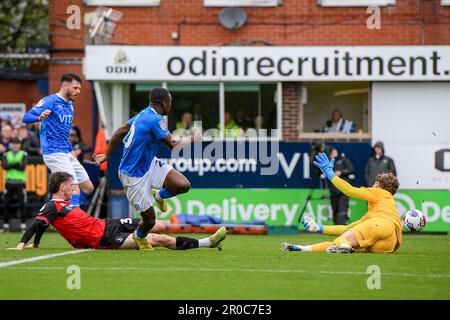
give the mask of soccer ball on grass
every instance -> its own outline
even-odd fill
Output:
[[[403,226],[409,231],[412,232],[417,232],[421,230],[425,227],[426,223],[426,219],[423,213],[420,211],[416,209],[412,209],[405,213],[401,218]]]

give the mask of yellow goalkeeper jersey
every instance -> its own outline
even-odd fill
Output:
[[[388,220],[394,224],[398,241],[398,245],[402,245],[402,226],[396,206],[393,196],[390,192],[381,188],[356,188],[352,186],[344,180],[336,176],[331,181],[339,190],[349,197],[360,199],[368,202],[368,211],[361,219],[346,227],[351,227],[359,223],[375,217],[383,218]]]

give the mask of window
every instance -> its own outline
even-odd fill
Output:
[[[203,129],[203,139],[253,137],[258,134],[258,137],[279,139],[281,132],[273,129],[279,129],[281,119],[279,110],[281,110],[281,83],[168,83],[152,82],[150,83],[138,83],[130,85],[130,95],[131,117],[141,111],[149,105],[149,91],[154,88],[166,86],[172,97],[172,107],[167,118],[169,130],[176,136],[190,136],[195,128]],[[225,126],[222,131],[221,120]]]
[[[322,6],[339,7],[363,6],[365,7],[378,5],[379,6],[395,5],[396,0],[318,0],[318,4]]]
[[[89,5],[94,6],[159,6],[160,4],[160,0],[84,0],[85,4],[89,6]]]
[[[204,6],[207,7],[235,7],[233,6],[242,7],[275,7],[281,5],[282,0],[204,0]]]
[[[450,0],[441,0],[441,5],[446,6],[450,6]]]
[[[277,83],[271,83],[255,84],[251,83],[226,83],[224,87],[225,89],[225,129],[233,129],[230,131],[225,131],[225,136],[233,135],[234,136],[241,136],[249,129],[255,129],[260,132],[260,129],[275,129],[277,124],[276,122],[277,118]],[[269,131],[266,135],[270,135]]]
[[[366,138],[370,135],[369,120],[369,103],[370,83],[366,82],[304,82],[302,85],[301,100],[302,115],[301,132],[302,138],[317,136],[324,137],[322,136],[341,138],[349,138],[356,136],[360,138]],[[309,133],[316,133],[312,135]]]
[[[217,125],[220,121],[220,116],[219,107],[220,103],[219,98],[219,83],[169,83],[167,87],[172,97],[172,107],[168,119],[169,128],[174,135],[185,136],[191,135],[194,127],[195,121],[201,121],[201,126],[204,132],[208,130],[207,135],[219,136]],[[211,130],[208,129],[217,129]]]

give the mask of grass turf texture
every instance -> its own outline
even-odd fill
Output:
[[[450,299],[450,237],[429,235],[405,235],[404,244],[397,253],[392,255],[366,254],[336,255],[313,253],[285,252],[280,250],[280,244],[285,241],[303,244],[328,241],[334,238],[321,235],[301,234],[297,235],[257,236],[231,235],[225,240],[223,251],[208,249],[177,251],[159,248],[152,252],[126,251],[92,251],[0,268],[0,299],[198,299]],[[73,250],[57,233],[48,233],[44,236],[39,249],[26,249],[21,252],[4,250],[15,245],[20,238],[19,233],[0,234],[0,263]],[[68,290],[65,283],[70,275],[65,272],[70,264],[81,267],[81,290]],[[378,265],[381,270],[381,289],[368,290],[366,269],[371,265]],[[204,235],[193,235],[198,238]]]

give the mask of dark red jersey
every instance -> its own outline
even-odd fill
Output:
[[[78,207],[72,205],[70,202],[56,199],[52,199],[43,206],[35,219],[41,219],[55,228],[73,247],[81,249],[86,248],[97,248],[104,234],[105,228],[105,220],[96,219],[89,215]]]

